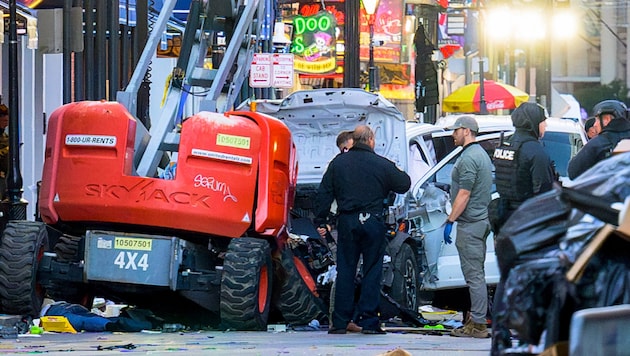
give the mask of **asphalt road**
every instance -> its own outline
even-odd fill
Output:
[[[181,332],[174,333],[142,332],[136,333],[86,332],[74,334],[48,332],[35,336],[21,336],[17,339],[0,339],[0,354],[25,354],[42,353],[46,355],[119,355],[125,353],[159,355],[163,354],[234,355],[322,355],[329,356],[348,355],[375,356],[400,348],[414,355],[433,355],[440,356],[463,355],[468,356],[489,355],[491,339],[481,339],[457,338],[446,335],[427,335],[409,331],[390,332],[386,335],[365,335],[361,334],[329,335],[324,331],[251,332],[221,331]]]

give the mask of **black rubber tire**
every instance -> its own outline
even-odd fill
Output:
[[[58,261],[67,261],[65,262],[77,261],[80,259],[79,254],[79,245],[83,237],[76,237],[65,235],[61,235],[58,240],[54,247],[54,252],[56,253]]]
[[[270,309],[273,274],[271,254],[269,243],[263,239],[251,238],[236,238],[231,241],[225,256],[222,275],[220,305],[221,324],[225,329],[246,330],[266,330],[266,327]]]
[[[402,307],[414,312],[418,312],[419,294],[420,287],[418,265],[417,260],[412,248],[409,244],[404,243],[393,261],[394,265],[394,276],[391,289],[391,297]]]
[[[36,280],[38,265],[48,245],[48,234],[44,223],[31,221],[10,221],[5,228],[0,244],[0,300],[4,314],[27,315],[37,319],[40,312],[45,294],[45,290]]]
[[[280,297],[278,301],[278,308],[287,323],[295,325],[306,325],[315,319],[319,319],[326,314],[326,305],[317,293],[316,286],[316,282],[313,278],[304,262],[298,258],[287,245],[282,251],[281,262],[282,266],[286,274],[282,282]]]

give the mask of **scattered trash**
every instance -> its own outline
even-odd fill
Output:
[[[115,345],[104,347],[100,345],[97,348],[97,350],[101,351],[105,350],[124,349],[131,350],[136,348],[136,346],[134,344],[130,343],[129,344],[121,345]]]
[[[170,323],[168,324],[164,324],[162,328],[162,332],[169,333],[183,331],[187,328],[183,325],[178,323]]]
[[[322,285],[331,284],[336,278],[337,273],[336,269],[336,265],[333,265],[329,266],[327,271],[317,276],[317,279],[318,283]]]
[[[110,317],[117,317],[119,316],[122,309],[128,306],[129,305],[121,304],[109,304],[105,306],[105,311],[104,316],[109,318]]]
[[[21,320],[21,317],[16,315],[11,315],[1,314],[0,317],[0,326],[11,327],[13,326]]]
[[[310,322],[309,322],[308,326],[309,326],[317,330],[319,329],[320,325],[319,321],[316,319],[315,319]]]
[[[452,310],[447,310],[439,308],[429,305],[426,305],[419,307],[419,311],[423,318],[432,321],[461,320],[462,314],[456,311]]]
[[[463,326],[463,324],[461,321],[450,319],[451,320],[446,320],[441,322],[441,324],[447,327],[454,328],[452,329],[458,328]]]
[[[17,328],[13,327],[0,326],[0,339],[17,339],[18,337],[18,332]]]
[[[286,325],[282,324],[270,324],[268,325],[267,326],[267,331],[270,332],[286,332],[287,330],[287,329]]]
[[[425,325],[435,325],[435,322],[428,320],[422,316],[417,312],[402,306],[387,294],[381,290],[381,296],[383,301],[396,309],[402,321],[421,327]],[[382,301],[381,306],[385,306]]]
[[[30,334],[39,335],[37,334],[42,334],[44,331],[43,327],[33,325],[33,326],[30,327],[29,332]]]
[[[70,323],[66,317],[62,316],[44,316],[40,318],[42,327],[46,331],[52,332],[71,333],[78,333]]]

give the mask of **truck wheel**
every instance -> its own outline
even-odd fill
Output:
[[[48,236],[45,223],[30,221],[12,221],[7,224],[0,242],[0,301],[4,313],[19,315],[28,315],[32,317],[38,317],[41,309],[45,293],[44,289],[36,280],[38,265],[48,245]]]
[[[238,238],[231,241],[226,254],[222,273],[221,290],[220,311],[223,327],[239,330],[266,330],[266,326],[270,308],[272,285],[272,264],[270,248],[267,241],[254,238]]]
[[[403,243],[399,252],[396,256],[394,261],[394,276],[391,289],[391,297],[403,307],[414,312],[418,310],[418,303],[419,279],[417,260],[411,246],[407,243]]]
[[[293,251],[286,245],[282,252],[281,262],[286,274],[282,282],[280,298],[278,302],[278,307],[284,318],[287,323],[297,325],[308,325],[313,319],[318,319],[325,314],[325,305],[318,295],[316,282],[313,278],[308,268],[300,258],[294,255]]]

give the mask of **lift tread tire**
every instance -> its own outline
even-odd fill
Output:
[[[79,261],[79,256],[78,252],[80,243],[83,238],[66,235],[61,235],[58,240],[54,247],[54,251],[57,256],[57,260],[65,262]]]
[[[18,315],[28,315],[35,318],[39,316],[45,293],[44,288],[36,281],[38,265],[48,244],[48,236],[45,223],[31,221],[10,221],[7,225],[0,241],[0,301],[3,313]]]
[[[286,275],[282,282],[280,297],[278,303],[278,307],[284,318],[287,323],[295,325],[308,325],[312,320],[317,319],[325,315],[325,303],[316,294],[316,284],[307,268],[304,264],[293,252],[287,245],[282,252],[281,262]],[[296,264],[302,264],[300,269]]]
[[[403,243],[398,254],[396,256],[394,261],[394,276],[391,289],[391,297],[403,307],[409,310],[418,311],[418,305],[420,285],[417,259],[411,246],[407,243]]]
[[[222,275],[220,308],[221,322],[224,328],[240,330],[266,330],[271,301],[272,279],[272,263],[270,247],[266,240],[255,238],[238,238],[231,241],[225,256]]]

